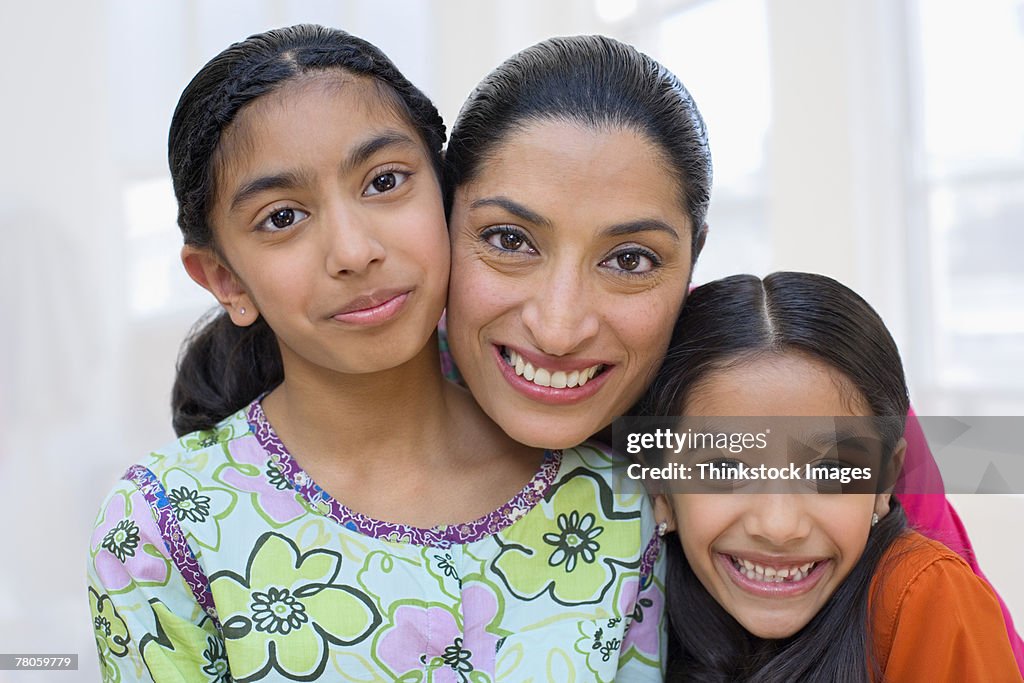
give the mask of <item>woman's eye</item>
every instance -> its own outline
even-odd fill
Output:
[[[382,194],[392,191],[403,184],[410,174],[397,171],[389,171],[375,176],[370,182],[364,193],[365,196],[370,196]]]
[[[308,213],[299,209],[289,208],[282,208],[275,210],[265,219],[258,225],[259,229],[272,232],[289,228],[305,219],[309,217]]]
[[[641,274],[651,272],[659,264],[655,255],[647,250],[631,249],[616,253],[601,263],[601,265],[615,270],[633,274]]]
[[[507,227],[494,228],[484,233],[483,237],[488,244],[502,251],[511,252],[532,252],[533,249],[526,237],[518,231]]]

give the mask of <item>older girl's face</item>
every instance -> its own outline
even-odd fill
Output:
[[[535,447],[560,448],[576,445],[629,409],[645,388],[663,358],[673,326],[685,296],[691,272],[691,222],[682,204],[677,178],[648,137],[629,128],[594,128],[559,120],[532,123],[514,133],[486,159],[475,179],[456,190],[450,220],[452,263],[448,309],[449,340],[455,361],[478,403],[513,439]]]

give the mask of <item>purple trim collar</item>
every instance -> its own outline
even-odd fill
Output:
[[[349,509],[320,488],[304,471],[288,452],[266,417],[258,399],[248,406],[246,414],[250,428],[260,444],[269,454],[275,465],[313,509],[351,530],[373,538],[422,546],[445,548],[455,545],[472,543],[500,532],[525,515],[545,497],[558,474],[562,458],[561,450],[546,451],[538,472],[512,499],[493,512],[468,523],[423,528],[378,520]]]

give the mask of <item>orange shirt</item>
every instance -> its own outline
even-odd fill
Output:
[[[914,532],[909,532],[894,542],[881,562],[871,586],[871,612],[875,652],[886,683],[918,682],[937,683],[945,681],[998,683],[1022,680],[1012,652],[998,600],[992,588],[976,575],[961,557],[945,546]]]

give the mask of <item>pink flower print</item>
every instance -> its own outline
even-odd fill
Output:
[[[496,595],[483,584],[469,584],[464,589],[462,595],[462,606],[465,634],[465,647],[473,653],[473,663],[477,670],[492,673],[495,669],[496,651],[498,636],[487,630],[497,615],[499,606]]]
[[[227,466],[218,473],[218,478],[227,484],[240,490],[253,494],[253,506],[269,521],[278,527],[303,515],[306,511],[296,498],[296,492],[288,483],[281,478],[280,472],[270,464],[268,455],[254,436],[229,441],[228,448],[231,456],[240,466]]]
[[[498,614],[498,601],[493,592],[484,585],[475,584],[467,586],[462,594],[462,614],[458,615],[443,607],[416,602],[403,603],[393,611],[392,625],[378,640],[377,650],[380,661],[398,677],[411,672],[432,671],[432,681],[439,683],[468,683],[470,672],[479,671],[493,673],[498,637],[487,630]]]
[[[631,618],[623,641],[621,651],[624,656],[630,648],[634,648],[639,656],[656,661],[659,655],[661,637],[661,629],[660,624],[664,609],[664,596],[656,581],[650,580],[647,586],[641,590],[639,580],[632,579],[623,589],[620,595],[619,613]]]
[[[90,549],[97,574],[108,591],[114,592],[122,590],[134,583],[162,585],[168,579],[169,563],[167,551],[157,524],[143,495],[137,490],[130,492],[118,490],[113,493],[103,511],[101,520],[95,528],[90,541]],[[158,558],[146,550],[147,546],[156,550]]]
[[[431,658],[439,656],[462,635],[454,615],[445,608],[437,606],[428,607],[415,604],[403,604],[394,610],[392,620],[393,626],[384,633],[378,643],[378,657],[398,677],[409,672],[423,671]]]

